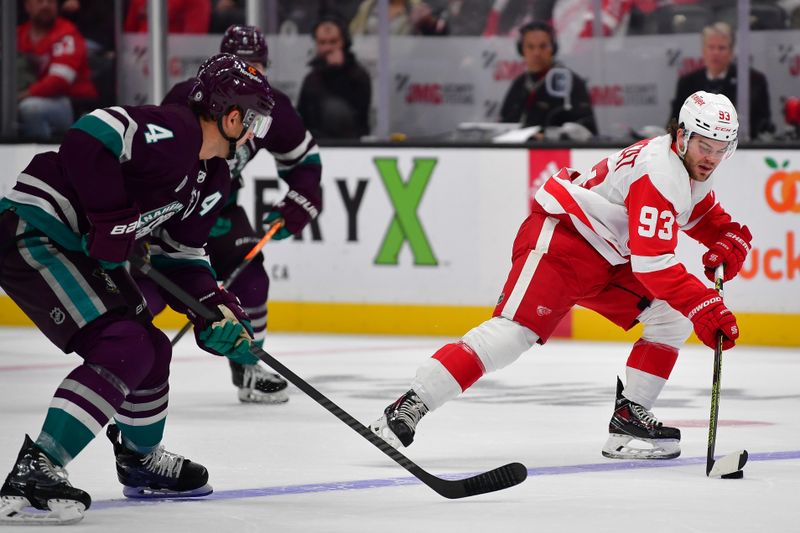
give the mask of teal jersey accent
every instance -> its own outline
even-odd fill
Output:
[[[99,140],[105,147],[119,159],[123,152],[123,139],[117,131],[107,123],[97,117],[90,115],[84,115],[73,124],[72,128],[80,130]]]
[[[61,287],[86,323],[90,322],[102,315],[105,311],[100,309],[94,304],[93,299],[81,285],[64,262],[63,254],[55,254],[48,250],[48,246],[53,249],[51,245],[41,236],[32,236],[22,239],[32,258],[44,267],[59,283]]]
[[[81,235],[75,233],[65,224],[60,220],[37,207],[30,205],[19,203],[6,198],[0,199],[0,213],[10,209],[14,210],[18,216],[62,246],[72,251],[82,251],[81,240]]]
[[[320,156],[318,152],[314,152],[306,155],[302,160],[295,164],[291,166],[285,166],[276,161],[278,169],[278,174],[280,178],[285,179],[288,174],[294,169],[300,166],[313,165],[321,166],[321,161]]]

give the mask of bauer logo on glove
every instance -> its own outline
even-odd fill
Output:
[[[282,240],[301,231],[310,220],[317,218],[321,209],[321,198],[310,195],[304,195],[294,189],[290,189],[286,195],[279,203],[275,205],[275,210],[269,213],[264,220],[264,223],[271,224],[280,218],[284,219],[284,226],[277,231],[273,238],[277,240]]]

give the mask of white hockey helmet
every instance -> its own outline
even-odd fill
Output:
[[[681,107],[678,119],[679,124],[685,131],[685,142],[683,147],[677,147],[681,156],[685,155],[691,135],[696,134],[715,140],[728,142],[728,148],[724,158],[730,157],[737,147],[738,117],[735,107],[727,97],[721,94],[715,94],[702,91],[697,91],[688,97]]]

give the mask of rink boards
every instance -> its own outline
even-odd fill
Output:
[[[519,147],[393,147],[322,148],[324,209],[315,223],[305,229],[300,238],[271,242],[265,249],[265,265],[271,276],[269,327],[274,331],[422,334],[458,336],[490,315],[510,266],[510,249],[519,224],[527,216],[531,196],[546,177],[564,165],[585,172],[612,149],[530,149]],[[717,170],[715,187],[719,199],[732,216],[752,228],[754,249],[738,279],[726,285],[726,300],[739,318],[743,343],[800,346],[800,333],[796,327],[800,313],[800,199],[797,191],[800,180],[800,150],[740,149]],[[261,217],[285,192],[270,154],[261,153],[246,169],[247,184],[239,200],[251,217]],[[624,333],[587,310],[577,309],[563,323],[558,336],[578,339],[613,340],[635,337],[637,332]],[[0,145],[0,155],[10,172],[0,176],[0,194],[5,194],[35,152],[53,147],[28,145]],[[683,235],[677,254],[691,272],[700,275],[701,247]],[[0,295],[1,324],[28,324],[25,317],[5,295]],[[183,318],[173,314],[157,318],[163,327],[181,327]]]

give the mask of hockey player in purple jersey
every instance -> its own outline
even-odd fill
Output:
[[[267,218],[270,223],[282,218],[285,224],[272,239],[281,240],[301,231],[311,219],[316,217],[321,209],[322,198],[320,186],[321,164],[316,142],[308,131],[286,95],[278,90],[272,89],[276,104],[272,114],[272,124],[265,137],[252,139],[239,148],[234,159],[229,162],[232,178],[232,194],[220,213],[212,230],[207,249],[218,280],[225,280],[259,240],[259,235],[250,223],[244,210],[237,202],[237,194],[242,185],[242,170],[263,148],[275,158],[279,176],[289,185],[289,191]],[[264,267],[263,257],[259,254],[240,274],[228,289],[237,296],[251,320],[256,343],[261,347],[266,332],[269,279]],[[288,401],[285,381],[278,375],[268,372],[253,358],[243,363],[229,360],[233,380],[241,402],[274,404]],[[221,42],[220,51],[233,54],[246,61],[263,73],[268,64],[268,48],[263,34],[256,27],[233,25],[227,29]],[[137,279],[154,315],[164,309],[165,303],[159,296],[157,288],[149,279]],[[162,103],[185,103],[195,80],[189,79],[174,86]]]
[[[234,296],[218,287],[203,246],[230,192],[230,177],[226,161],[250,136],[265,136],[274,104],[265,78],[254,68],[232,55],[221,54],[205,61],[190,92],[191,106],[119,106],[96,110],[78,120],[65,136],[59,151],[36,155],[0,204],[0,286],[61,351],[77,353],[83,360],[58,386],[37,439],[26,436],[13,468],[0,489],[0,523],[68,523],[80,520],[92,501],[89,494],[70,485],[64,469],[114,417],[107,433],[113,442],[117,474],[127,497],[201,496],[211,492],[205,467],[164,449],[161,443],[167,413],[171,351],[169,339],[152,325],[152,315],[125,265],[137,239],[150,238],[151,264],[209,306],[217,307],[223,319],[211,323],[183,308],[195,326],[197,343],[207,351],[234,359],[245,357],[252,342],[247,318]],[[28,506],[50,512],[26,512]]]

